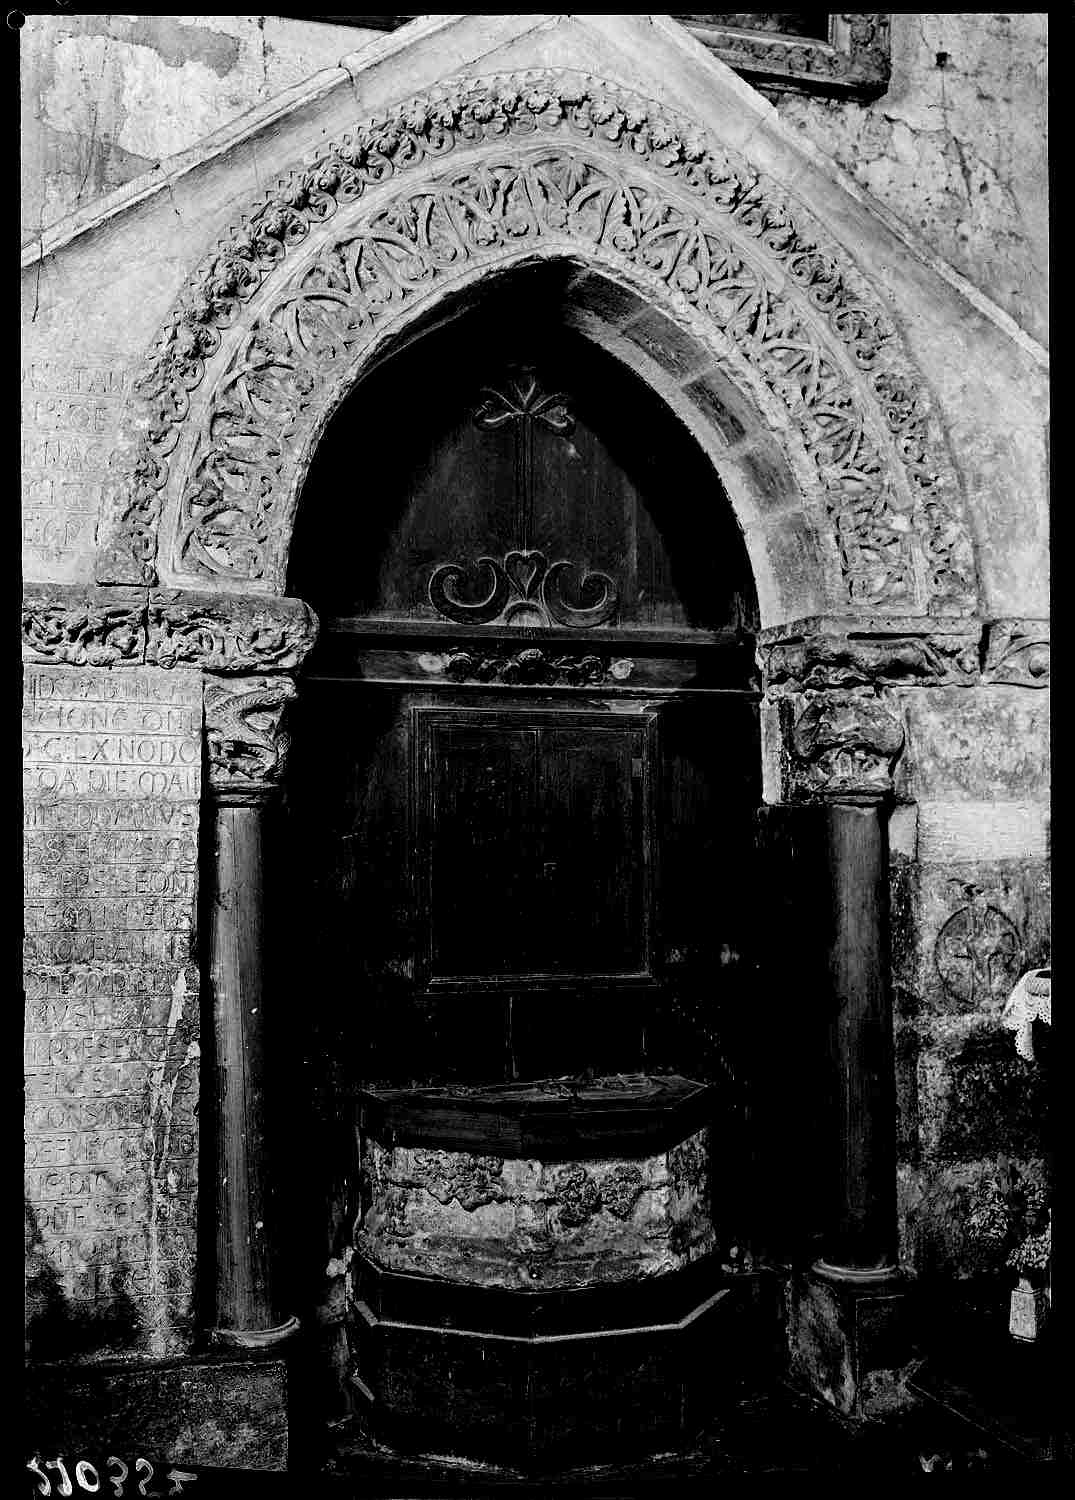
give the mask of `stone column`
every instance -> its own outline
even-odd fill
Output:
[[[812,1269],[828,1279],[861,1284],[882,1282],[894,1276],[897,1267],[896,1166],[896,1116],[893,1033],[889,978],[888,811],[892,790],[891,769],[903,745],[903,727],[884,702],[869,691],[805,693],[794,709],[791,741],[793,786],[799,797],[822,801],[826,807],[828,868],[826,874],[830,894],[829,1017],[834,1147],[839,1156],[834,1211],[824,1254]]]
[[[280,725],[287,704],[297,690],[289,677],[213,681],[204,688],[213,850],[208,948],[213,1017],[211,1072],[213,1093],[216,1236],[213,1335],[216,1342],[250,1348],[273,1345],[297,1330],[298,1319],[286,1317],[274,1284],[269,1218],[263,1071],[264,1004],[263,855],[265,811],[279,788],[289,742]]]

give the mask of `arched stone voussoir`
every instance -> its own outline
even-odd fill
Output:
[[[973,552],[955,475],[927,394],[884,304],[852,263],[747,164],[662,106],[586,75],[558,71],[451,80],[335,142],[251,207],[190,279],[137,379],[97,567],[101,583],[166,582],[282,592],[295,505],[317,436],[346,391],[423,307],[524,259],[562,256],[632,288],[683,326],[701,327],[710,352],[747,367],[809,459],[806,509],[823,516],[839,565],[843,605],[854,611],[962,615],[974,612],[977,592]]]

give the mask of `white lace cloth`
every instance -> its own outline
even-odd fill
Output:
[[[1001,1015],[1001,1025],[1015,1033],[1015,1043],[1018,1054],[1028,1061],[1034,1061],[1033,1038],[1033,1021],[1037,1020],[1051,1025],[1051,968],[1030,970],[1019,979],[1010,996]]]

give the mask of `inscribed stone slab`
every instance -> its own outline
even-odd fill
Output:
[[[125,358],[98,351],[93,356],[33,358],[26,361],[22,371],[22,522],[23,572],[29,578],[75,581],[91,576],[103,482],[107,477],[128,384]]]
[[[197,889],[197,839],[201,768],[201,683],[198,673],[147,668],[116,671],[35,666],[24,673],[24,908],[27,1308],[30,1352],[45,1354],[138,1352],[163,1356],[184,1351],[191,1314],[196,1202],[198,1043],[198,974],[193,944]]]

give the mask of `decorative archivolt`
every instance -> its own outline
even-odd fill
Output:
[[[458,81],[358,129],[280,184],[230,232],[191,279],[136,382],[136,407],[112,486],[112,524],[98,577],[107,582],[153,582],[164,494],[178,506],[174,563],[186,575],[281,588],[297,482],[296,463],[373,340],[411,305],[452,281],[532,252],[573,254],[638,285],[745,358],[787,410],[811,459],[835,539],[849,604],[871,610],[964,614],[975,606],[973,558],[952,471],[926,399],[881,302],[759,176],[660,106],[579,75],[541,73]],[[191,397],[220,353],[182,472],[169,476],[169,462],[191,413]],[[292,253],[314,233],[323,241],[315,255]],[[400,192],[364,197],[398,180]]]

